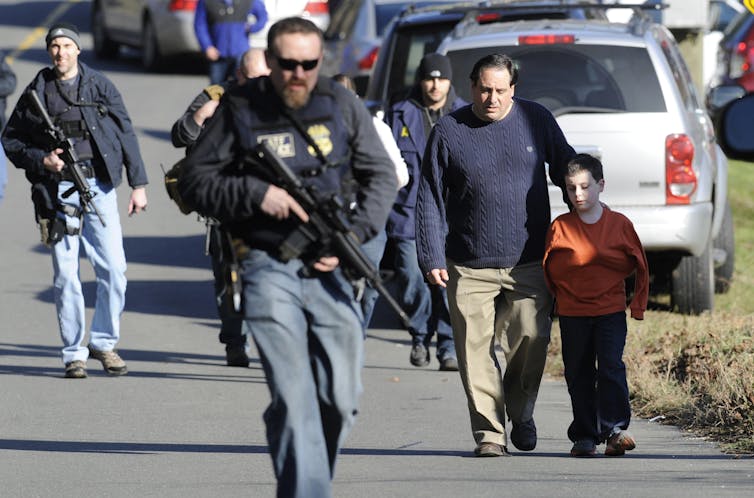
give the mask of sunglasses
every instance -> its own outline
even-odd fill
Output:
[[[283,58],[276,56],[277,63],[282,69],[290,71],[296,71],[297,66],[301,66],[304,71],[308,71],[312,70],[317,67],[319,63],[319,59],[299,61],[295,59],[291,59]]]

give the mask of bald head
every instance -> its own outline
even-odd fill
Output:
[[[270,70],[266,63],[264,50],[260,48],[251,48],[242,55],[238,69],[237,79],[242,85],[246,80],[270,74]]]

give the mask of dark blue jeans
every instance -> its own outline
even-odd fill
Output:
[[[429,285],[426,281],[419,266],[415,240],[408,240],[391,238],[390,242],[395,248],[395,257],[394,266],[398,290],[398,301],[409,316],[410,320],[412,340],[414,344],[423,343],[426,347],[430,344],[433,334],[437,333],[437,346],[436,357],[441,361],[447,357],[456,357],[455,345],[453,339],[453,334],[449,316],[447,294],[445,289],[435,285]]]
[[[379,268],[381,260],[384,254],[387,237],[385,230],[382,230],[373,238],[362,245],[361,248],[364,253],[376,268]],[[377,290],[367,285],[364,291],[361,301],[362,310],[364,317],[364,326],[365,330],[368,328],[379,294]]]
[[[218,84],[227,80],[235,75],[236,62],[236,58],[232,57],[220,57],[217,61],[209,62],[209,78],[211,84]]]
[[[568,430],[568,436],[571,441],[591,439],[598,443],[606,440],[615,429],[627,429],[631,416],[625,366],[622,359],[626,339],[627,329],[625,312],[621,311],[611,314],[592,317],[559,317],[565,375],[572,404],[573,420]]]

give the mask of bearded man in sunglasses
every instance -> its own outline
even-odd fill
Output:
[[[336,195],[344,199],[344,215],[349,219],[353,236],[362,244],[383,229],[398,188],[394,167],[377,135],[370,114],[354,94],[332,80],[319,76],[323,53],[323,33],[309,20],[287,17],[269,29],[266,57],[271,73],[226,91],[214,116],[187,157],[178,186],[182,198],[204,215],[218,219],[231,235],[240,263],[244,303],[244,319],[260,354],[272,400],[264,415],[269,446],[278,483],[277,497],[329,497],[337,453],[353,423],[362,389],[360,372],[363,361],[363,334],[361,309],[352,284],[339,266],[340,260],[318,241],[299,247],[300,255],[291,258],[281,253],[280,246],[309,221],[309,216],[287,191],[278,186],[266,166],[248,157],[260,142],[266,142],[322,203]]]

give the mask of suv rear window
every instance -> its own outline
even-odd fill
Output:
[[[661,88],[647,51],[639,47],[604,46],[598,45],[538,45],[478,48],[448,52],[454,71],[454,85],[456,92],[466,100],[471,100],[469,75],[475,62],[482,57],[495,51],[509,55],[519,67],[519,80],[515,90],[517,96],[539,102],[556,114],[568,111],[575,112],[597,112],[601,110],[635,112],[664,112],[666,108]]]
[[[447,34],[456,26],[457,19],[443,23],[437,23],[421,26],[412,26],[408,29],[399,31],[394,38],[394,47],[392,51],[392,58],[389,62],[389,79],[387,89],[394,89],[391,95],[387,96],[390,103],[403,98],[415,81],[416,71],[422,58],[425,54],[434,52]]]

